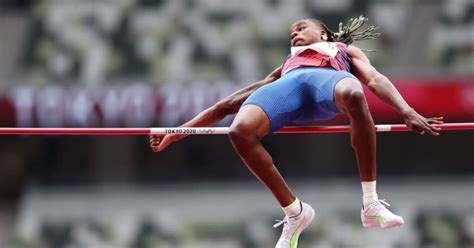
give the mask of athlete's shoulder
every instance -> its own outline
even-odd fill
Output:
[[[360,48],[356,46],[351,44],[352,45],[347,45],[348,51],[355,52],[355,53],[359,53],[359,52],[363,53],[363,52]]]
[[[361,60],[368,61],[368,58],[363,51],[359,47],[352,45],[348,45],[347,50],[349,57],[354,58],[363,59]]]

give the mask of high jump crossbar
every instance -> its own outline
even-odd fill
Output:
[[[186,127],[163,127],[141,128],[22,128],[10,128],[0,128],[0,135],[157,135],[178,133],[176,134],[199,135],[228,134],[230,129],[229,127],[194,127],[190,128]],[[284,127],[274,133],[343,133],[350,132],[350,125],[330,125],[328,126],[292,126]],[[440,127],[443,131],[454,130],[474,130],[474,122],[466,122],[464,123],[451,123],[437,124],[433,126]],[[404,124],[380,124],[375,126],[377,132],[388,132],[408,131],[412,130]]]

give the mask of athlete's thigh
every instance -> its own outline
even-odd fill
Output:
[[[336,104],[336,106],[341,112],[346,113],[347,113],[347,109],[346,104],[344,100],[347,96],[353,93],[362,93],[363,95],[363,88],[361,84],[357,79],[348,77],[343,79],[339,81],[335,87],[334,92],[334,100]]]
[[[255,91],[243,104],[244,106],[249,105],[254,105],[259,107],[264,113],[269,121],[270,128],[270,132],[273,132],[290,123],[302,114],[302,106],[304,105],[305,85],[299,81],[296,74],[288,74],[272,83],[264,86]]]
[[[252,104],[248,104],[241,107],[233,121],[231,128],[242,128],[248,131],[253,132],[256,136],[261,137],[269,133],[270,129],[270,121],[268,117],[261,107]]]

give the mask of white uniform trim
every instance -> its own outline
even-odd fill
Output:
[[[310,45],[304,46],[291,47],[291,55],[293,56],[298,53],[308,49],[314,50],[315,51],[329,56],[333,58],[336,56],[339,51],[339,48],[337,48],[336,43],[332,42],[318,42]]]

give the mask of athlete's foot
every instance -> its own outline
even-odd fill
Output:
[[[275,247],[276,248],[296,248],[297,246],[299,236],[303,230],[307,228],[311,223],[314,219],[315,213],[314,209],[308,204],[301,202],[301,206],[302,210],[299,215],[293,216],[287,216],[281,221],[274,225],[274,229],[283,224],[283,230],[281,235]]]
[[[388,228],[397,227],[403,225],[404,221],[402,217],[394,214],[384,206],[390,206],[386,201],[382,200],[378,200],[368,204],[366,207],[361,209],[361,219],[363,226],[367,228],[370,227],[377,227]]]

